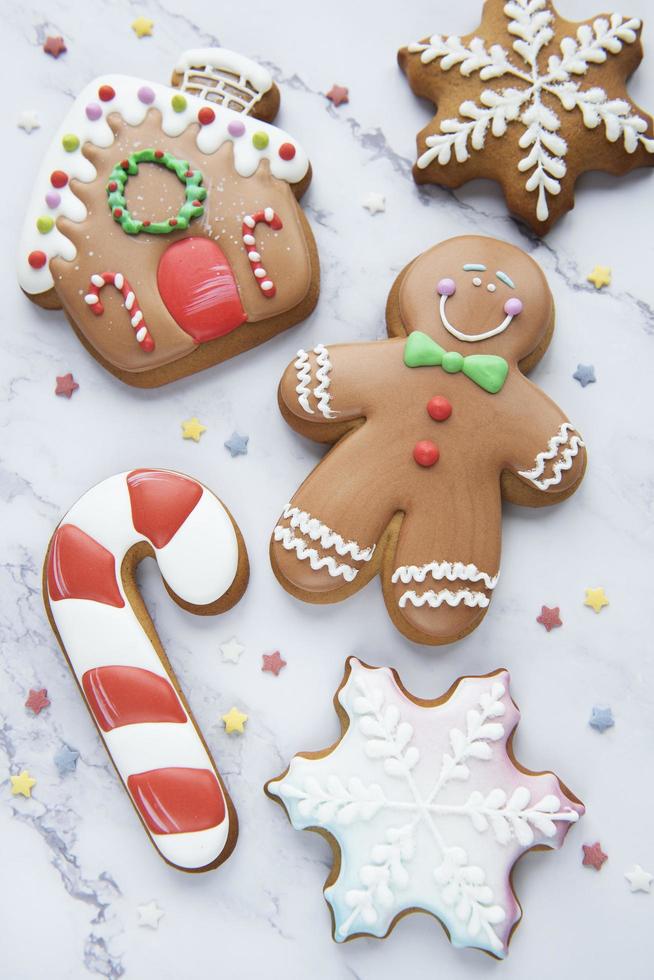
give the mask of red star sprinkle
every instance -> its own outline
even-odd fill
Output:
[[[63,53],[67,51],[66,44],[61,36],[48,36],[43,46],[43,51],[56,59]]]
[[[608,856],[603,852],[599,841],[591,845],[582,845],[584,855],[582,863],[585,866],[592,867],[597,871],[601,870],[603,863],[607,860]]]
[[[554,628],[562,626],[562,621],[559,614],[561,608],[557,607],[550,608],[546,606],[542,606],[541,613],[536,620],[540,624],[544,625],[548,633]]]
[[[64,396],[70,399],[74,391],[80,387],[75,380],[71,372],[65,375],[56,377],[56,383],[55,394],[58,395]]]
[[[276,651],[270,655],[262,654],[263,663],[262,670],[264,672],[270,672],[277,676],[282,669],[286,666],[286,662],[281,657],[279,651]]]
[[[349,92],[348,88],[334,84],[328,93],[326,93],[326,98],[331,101],[334,106],[337,107],[344,103],[349,103]]]
[[[25,703],[25,707],[31,710],[37,716],[43,709],[48,707],[51,703],[47,696],[47,690],[44,688],[39,690],[30,689],[28,697]]]

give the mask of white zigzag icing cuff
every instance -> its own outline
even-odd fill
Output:
[[[407,584],[412,581],[419,583],[424,582],[429,573],[433,579],[438,581],[445,579],[451,582],[460,581],[483,582],[486,588],[493,590],[497,584],[499,577],[499,572],[493,576],[486,572],[480,571],[474,563],[465,564],[461,562],[435,561],[420,566],[412,565],[398,567],[394,572],[391,580],[395,585],[398,581]]]
[[[291,528],[299,528],[301,532],[313,541],[319,542],[323,549],[334,548],[341,557],[350,555],[354,561],[370,562],[377,545],[363,548],[355,541],[345,541],[343,537],[307,512],[293,506],[289,502],[284,509],[283,517],[290,521]]]
[[[536,466],[530,470],[524,471],[519,471],[518,475],[528,480],[541,490],[546,490],[551,486],[558,485],[561,481],[563,472],[567,471],[571,468],[573,459],[577,456],[580,448],[586,445],[578,433],[570,437],[569,433],[576,431],[571,423],[566,422],[561,425],[558,433],[549,440],[548,449],[538,454],[535,461]],[[541,480],[540,478],[544,472],[546,463],[559,455],[563,457],[553,464],[553,476]]]

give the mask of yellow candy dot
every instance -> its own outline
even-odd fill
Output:
[[[252,138],[252,142],[255,148],[259,150],[263,150],[267,147],[269,142],[269,138],[266,132],[258,131],[253,134]]]
[[[54,221],[52,217],[48,216],[42,216],[38,218],[36,223],[38,231],[42,234],[46,234],[51,231],[54,226]]]
[[[171,102],[172,107],[174,111],[179,113],[184,111],[187,106],[187,100],[183,95],[177,94],[172,97]]]
[[[68,152],[73,152],[79,148],[80,142],[78,137],[73,134],[66,134],[62,139],[62,144],[64,149]]]

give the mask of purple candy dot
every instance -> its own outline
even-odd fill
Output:
[[[139,88],[137,94],[138,98],[143,104],[149,105],[153,103],[155,99],[155,93],[153,89],[148,86],[143,86]]]
[[[512,297],[507,300],[504,306],[504,310],[506,314],[514,317],[520,314],[523,309],[523,303],[518,297]]]
[[[456,290],[456,283],[450,278],[443,278],[438,282],[437,289],[438,293],[442,296],[450,296],[454,294]]]
[[[245,125],[239,120],[234,120],[229,123],[227,128],[230,135],[234,137],[239,137],[243,135],[245,131]]]
[[[56,191],[49,191],[45,197],[46,203],[50,209],[54,209],[58,207],[61,202],[61,195]]]
[[[97,103],[91,103],[87,105],[85,110],[87,118],[92,121],[98,120],[102,115],[102,110],[101,106]]]

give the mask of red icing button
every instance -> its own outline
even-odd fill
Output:
[[[288,161],[293,159],[296,155],[296,151],[295,147],[292,143],[286,142],[279,147],[278,153],[281,159]]]
[[[60,170],[56,170],[52,172],[50,179],[52,185],[56,188],[61,188],[65,186],[68,182],[68,177],[66,173]]]
[[[438,461],[440,454],[438,447],[434,443],[429,440],[421,440],[414,446],[413,454],[414,459],[420,466],[427,467],[433,466]]]
[[[46,264],[47,258],[46,254],[42,251],[36,250],[29,253],[28,260],[29,265],[34,269],[40,269]]]
[[[213,122],[215,118],[215,113],[210,107],[204,107],[198,111],[198,121],[203,125],[207,125]]]
[[[435,396],[427,403],[427,410],[432,419],[436,421],[443,421],[449,418],[452,412],[452,406],[448,399],[443,396]]]
[[[98,95],[101,101],[106,102],[113,100],[115,96],[115,91],[113,87],[109,85],[101,85],[98,90]]]

